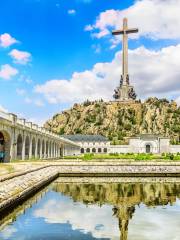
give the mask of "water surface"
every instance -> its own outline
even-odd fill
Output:
[[[4,218],[0,220],[0,239],[5,240],[61,240],[93,240],[97,239],[110,240],[165,240],[180,240],[180,183],[176,182],[172,183],[168,182],[151,182],[141,183],[143,182],[129,183],[120,182],[112,183],[93,183],[71,182],[62,183],[61,179],[59,179],[51,184],[45,189],[27,201],[22,206],[18,206],[14,211]]]

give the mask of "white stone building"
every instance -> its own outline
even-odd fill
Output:
[[[171,145],[170,142],[170,138],[160,136],[160,135],[147,134],[143,134],[135,137],[132,137],[128,138],[128,144],[126,145],[110,145],[110,141],[107,138],[100,135],[84,135],[79,134],[75,135],[67,135],[63,136],[63,137],[68,139],[79,144],[81,147],[80,152],[81,150],[81,154],[88,153],[102,154],[105,153],[151,153],[155,154],[170,153],[176,153],[180,152],[180,145]]]
[[[151,153],[155,154],[170,153],[176,153],[180,152],[180,145],[171,145],[170,142],[170,138],[160,136],[160,135],[147,134],[143,134],[135,137],[128,138],[129,144],[125,145],[111,145],[110,149],[110,153]]]
[[[81,154],[88,153],[99,153],[97,154],[109,153],[110,151],[110,142],[107,138],[100,135],[84,135],[78,134],[76,135],[64,135],[63,137],[68,139],[72,141],[77,143],[77,144],[81,146],[81,150],[80,148]]]

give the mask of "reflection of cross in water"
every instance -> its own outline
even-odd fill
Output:
[[[133,206],[121,205],[123,206],[114,207],[113,210],[114,214],[119,220],[120,239],[121,240],[127,240],[128,234],[128,229],[129,221],[132,217],[134,212],[135,212],[135,207]]]

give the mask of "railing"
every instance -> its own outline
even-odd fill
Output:
[[[9,114],[9,113],[4,112],[0,111],[0,118],[1,118],[11,121],[12,120]]]

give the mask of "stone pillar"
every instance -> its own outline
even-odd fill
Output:
[[[48,158],[51,158],[51,142],[49,142],[48,153]]]
[[[66,149],[65,145],[62,144],[61,147],[61,153],[62,154],[58,155],[63,157],[66,156]]]
[[[47,158],[46,153],[46,139],[44,142],[44,159],[46,159]]]
[[[54,158],[56,158],[56,143],[54,143]]]
[[[26,136],[23,135],[23,139],[22,148],[22,160],[25,160],[25,144]]]
[[[40,140],[40,153],[39,158],[42,159],[43,158],[42,155],[43,155],[42,150],[42,144],[43,140]]]
[[[38,139],[39,138],[35,137],[35,142],[36,140],[35,147],[35,158],[38,158]]]
[[[56,145],[56,158],[58,158],[58,142]]]
[[[13,127],[12,131],[12,135],[10,137],[8,144],[10,144],[10,146],[8,147],[10,150],[11,151],[5,154],[8,154],[8,161],[10,161],[17,158],[17,153],[16,148],[17,150],[16,145],[17,147],[16,142],[15,136],[16,138],[15,134],[15,130]]]
[[[13,126],[11,132],[10,140],[8,141],[10,141],[9,145],[10,143],[9,149],[10,147],[10,152],[8,154],[9,156],[7,157],[8,161],[16,158],[16,141],[15,136],[16,138],[15,131],[15,127],[17,123],[17,115],[10,113],[9,112],[9,116],[12,122]]]
[[[29,148],[29,159],[33,158],[32,157],[32,141],[33,139],[31,135],[30,138],[29,137],[30,141],[29,145],[30,143]]]
[[[54,145],[55,144],[51,143],[51,158],[55,157],[54,156],[54,150],[53,152]]]

